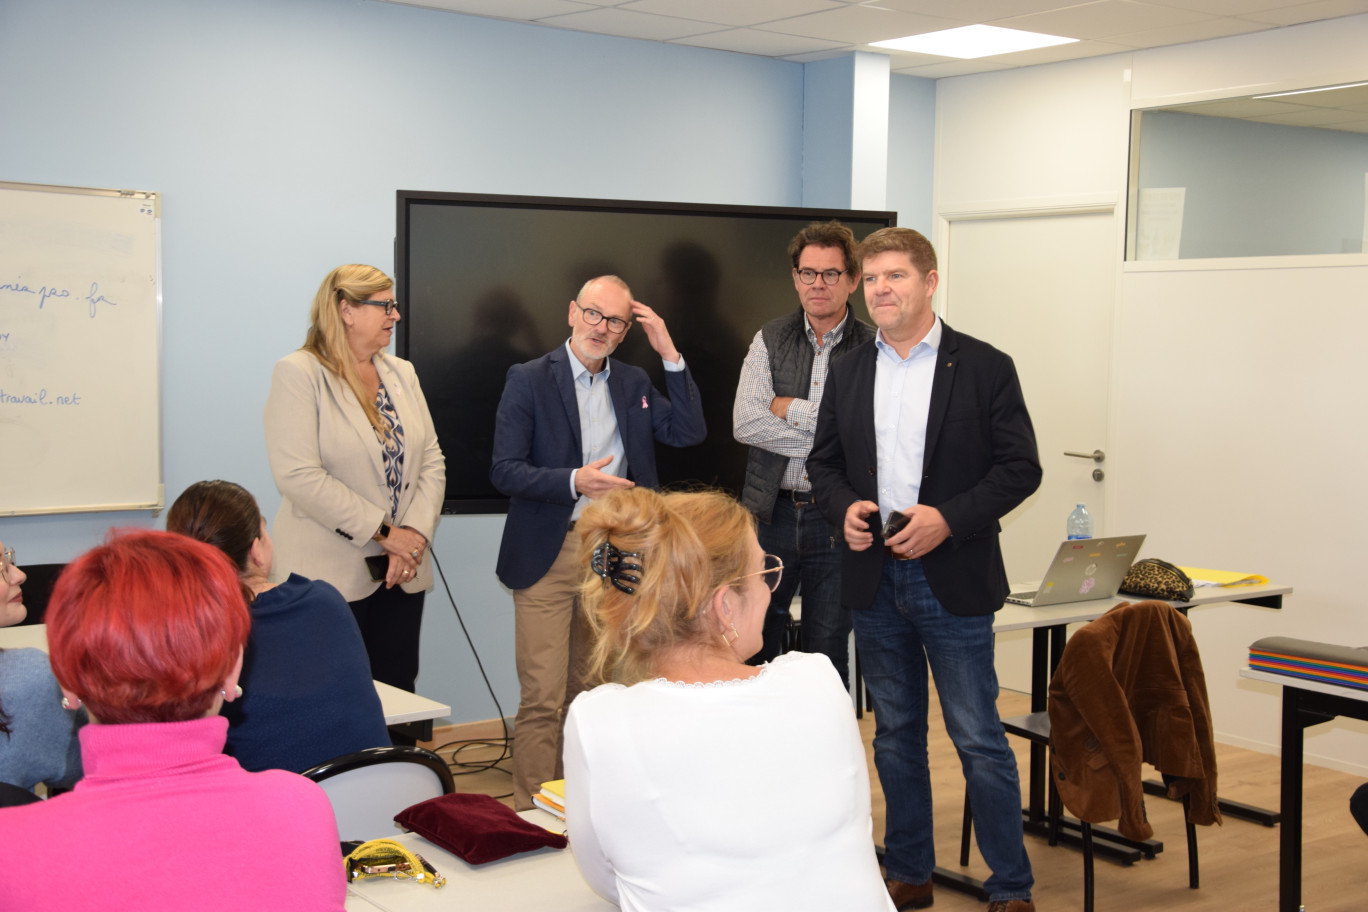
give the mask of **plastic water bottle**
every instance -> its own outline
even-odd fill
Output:
[[[1091,516],[1084,505],[1080,502],[1069,515],[1067,519],[1067,538],[1071,540],[1092,538],[1093,525]]]

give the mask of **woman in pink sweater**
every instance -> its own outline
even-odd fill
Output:
[[[71,792],[37,804],[0,810],[0,827],[7,845],[23,849],[0,868],[0,909],[166,912],[261,909],[337,912],[343,908],[346,888],[333,814],[327,797],[314,783],[286,771],[247,772],[223,752],[228,721],[217,713],[223,701],[234,701],[250,620],[234,566],[214,547],[169,532],[121,532],[68,565],[55,587],[46,613],[51,664],[69,710],[86,705],[91,719],[80,735],[86,777]]]

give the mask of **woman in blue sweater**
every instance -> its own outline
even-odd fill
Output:
[[[39,648],[0,649],[0,782],[32,792],[38,782],[53,787],[69,788],[83,774],[77,731],[86,719],[84,712],[68,712],[62,708],[60,691],[50,668],[47,655]],[[27,576],[14,562],[14,552],[0,542],[0,627],[21,623],[26,616],[21,587]],[[0,794],[0,805],[15,800],[16,792],[11,795]]]
[[[226,749],[248,771],[276,768],[299,772],[345,753],[390,744],[379,699],[373,685],[366,651],[349,605],[331,584],[292,574],[280,585],[269,582],[274,548],[254,496],[239,485],[225,481],[201,481],[186,489],[168,511],[167,529],[216,546],[237,565],[252,618],[241,678],[244,696],[222,707],[230,725]]]

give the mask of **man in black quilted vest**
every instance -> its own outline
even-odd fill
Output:
[[[850,613],[840,605],[840,564],[842,529],[829,524],[815,505],[804,463],[812,446],[826,374],[831,364],[873,337],[873,328],[856,318],[846,301],[861,279],[852,231],[837,221],[807,225],[790,243],[788,252],[801,309],[767,322],[754,337],[742,367],[734,405],[733,426],[735,440],[750,446],[742,501],[757,516],[760,547],[784,560],[785,571],[779,588],[773,593],[764,627],[764,647],[751,663],[764,663],[779,654],[795,589],[802,596],[801,635],[803,652],[826,654],[848,685],[848,637],[851,630]]]

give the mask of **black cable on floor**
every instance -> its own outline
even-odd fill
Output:
[[[453,775],[466,775],[492,769],[511,775],[511,771],[496,765],[512,756],[511,741],[506,719],[473,641],[438,560],[435,549],[430,549],[429,553],[472,653],[498,715],[503,731],[503,739],[471,739],[450,741],[434,748],[434,752],[439,752],[454,745],[460,745],[453,752],[448,765],[453,768]],[[477,745],[500,748],[500,756],[491,761],[469,762],[458,762],[455,757],[461,751]]]

